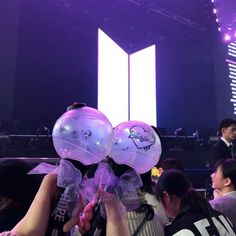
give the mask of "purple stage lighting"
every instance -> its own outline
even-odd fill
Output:
[[[228,40],[228,55],[226,59],[226,61],[228,65],[229,70],[228,73],[228,78],[230,82],[231,91],[232,95],[230,100],[233,104],[233,114],[236,115],[236,42],[229,42]]]
[[[229,34],[225,34],[224,37],[225,42],[226,41],[230,41],[231,38]]]
[[[213,11],[216,15],[216,22],[218,22],[219,22],[218,31],[222,32],[222,38],[223,38],[225,42],[231,42],[236,39],[235,38],[234,35],[236,31],[236,4],[235,0],[226,0],[228,1],[222,0],[214,0],[214,7]],[[220,27],[220,31],[219,29]]]

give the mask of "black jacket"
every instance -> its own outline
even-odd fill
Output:
[[[219,141],[212,146],[211,151],[211,158],[214,164],[218,161],[222,159],[231,159],[232,157],[232,155],[230,149],[226,144],[225,142],[220,139]]]
[[[177,216],[174,220],[171,225],[165,227],[165,236],[170,236],[174,235],[179,236],[191,235],[198,236],[203,236],[208,235],[213,236],[225,236],[230,235],[234,236],[236,235],[235,230],[228,219],[223,215],[217,211],[213,211],[213,213],[211,217],[206,217],[199,213],[193,213],[190,211],[185,211]]]

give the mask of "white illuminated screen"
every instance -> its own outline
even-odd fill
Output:
[[[112,123],[113,127],[124,121],[133,120],[142,121],[150,125],[156,126],[156,80],[155,45],[149,47],[130,55],[130,56],[123,50],[109,37],[100,29],[98,31],[98,109],[105,114]]]
[[[154,45],[147,48],[130,55],[130,120],[139,120],[144,122],[150,125],[156,126],[156,76],[155,45]]]
[[[236,97],[235,93],[236,87],[236,41],[234,44],[233,42],[228,45],[228,54],[229,58],[226,59],[227,64],[228,62],[229,71],[229,75],[231,91],[232,95],[230,100],[233,104],[233,113],[236,114],[236,108],[235,110],[236,102]]]
[[[114,126],[115,126],[124,121],[128,120],[128,62],[128,54],[122,49],[109,37],[101,30],[99,28],[98,33],[98,109],[105,114],[112,124]]]

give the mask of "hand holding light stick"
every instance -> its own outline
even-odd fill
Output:
[[[52,133],[54,147],[61,159],[59,168],[57,186],[58,184],[58,192],[49,222],[48,228],[46,236],[59,236],[66,235],[63,231],[63,225],[73,213],[74,209],[79,202],[79,187],[82,177],[81,171],[85,170],[87,166],[94,164],[99,162],[107,156],[111,149],[113,137],[113,129],[111,124],[104,114],[95,109],[79,103],[74,103],[56,122],[53,129],[53,135]]]

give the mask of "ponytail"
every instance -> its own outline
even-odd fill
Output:
[[[192,188],[189,188],[186,192],[184,196],[182,197],[180,205],[180,212],[189,211],[190,211],[193,213],[199,213],[204,214],[205,217],[210,217],[212,216],[214,211],[207,200]]]

